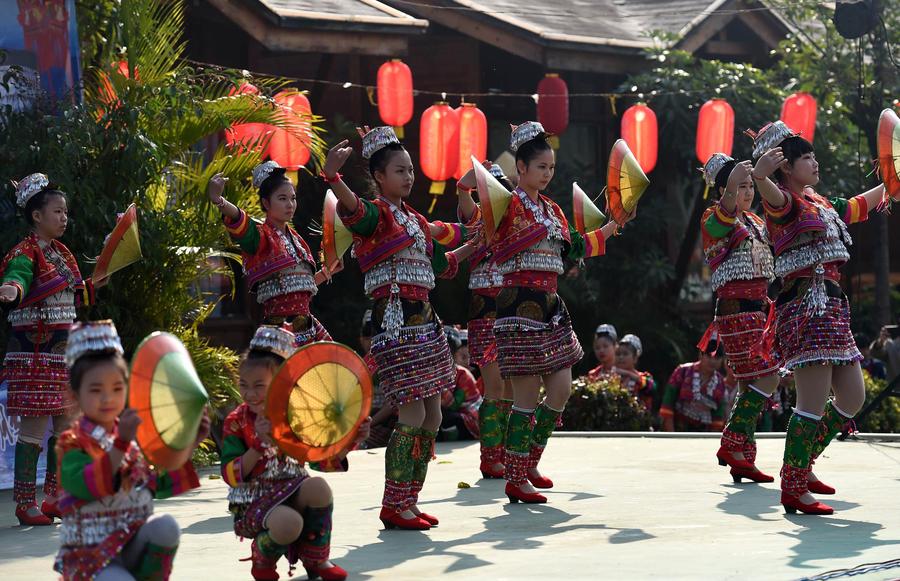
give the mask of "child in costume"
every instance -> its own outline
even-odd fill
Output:
[[[588,378],[591,381],[597,381],[610,375],[616,359],[616,351],[618,343],[618,336],[616,328],[613,325],[604,323],[599,325],[596,329],[593,341],[593,351],[598,362],[597,366],[589,371]]]
[[[59,239],[65,232],[68,221],[67,195],[50,184],[47,175],[36,173],[26,177],[16,185],[16,203],[23,211],[32,231],[7,254],[0,268],[0,308],[9,309],[7,318],[13,328],[3,364],[2,378],[8,381],[7,414],[20,417],[19,434],[16,442],[13,497],[16,504],[16,517],[22,525],[49,525],[58,517],[55,445],[59,436],[70,424],[76,412],[76,405],[68,386],[68,372],[63,355],[69,330],[76,317],[76,307],[94,303],[94,288],[106,283],[82,278],[75,257]],[[46,475],[43,488],[44,500],[39,510],[36,501],[37,464],[48,422],[52,424],[52,433],[48,442]]]
[[[57,449],[61,494],[59,504],[62,515],[61,546],[54,568],[68,581],[123,581],[135,579],[169,579],[181,532],[173,516],[153,514],[153,498],[168,498],[200,486],[190,459],[191,452],[209,433],[209,418],[204,415],[193,445],[183,451],[183,467],[171,472],[153,469],[148,463],[134,439],[141,420],[134,409],[126,409],[128,372],[119,338],[111,320],[73,325],[64,358],[70,369],[71,387],[83,414],[59,438]]]
[[[866,220],[870,209],[882,202],[885,193],[883,184],[851,198],[820,196],[813,188],[819,181],[819,168],[812,145],[779,121],[762,128],[754,137],[754,158],[758,159],[752,173],[763,198],[767,225],[775,256],[775,275],[783,278],[784,283],[776,301],[774,353],[795,376],[797,402],[788,425],[781,479],[781,502],[788,513],[799,511],[810,514],[833,514],[833,508],[818,501],[812,496],[810,482],[812,465],[834,437],[861,407],[866,397],[860,364],[861,356],[851,332],[849,303],[840,286],[840,268],[849,258],[848,247],[852,242],[847,225]],[[833,493],[834,489],[825,485],[816,485],[819,493]],[[828,399],[832,389],[836,397]]]
[[[655,381],[649,372],[638,371],[636,367],[639,359],[643,353],[642,341],[634,334],[626,334],[618,343],[616,350],[616,358],[613,373],[619,377],[620,384],[639,400],[648,412],[652,412],[653,406],[653,400],[656,388]]]
[[[574,334],[566,306],[557,293],[557,278],[563,271],[564,258],[575,260],[604,255],[607,238],[617,231],[618,225],[612,222],[583,236],[570,226],[559,206],[541,193],[549,184],[555,170],[555,156],[542,126],[536,122],[527,122],[513,128],[510,148],[516,152],[518,185],[493,237],[489,242],[493,260],[503,278],[503,288],[497,296],[497,318],[493,327],[498,349],[498,360],[502,377],[511,379],[514,402],[508,423],[505,456],[506,494],[511,502],[542,503],[547,499],[534,488],[550,488],[554,483],[538,471],[538,464],[571,392],[571,367],[582,358],[583,351]],[[547,395],[539,405],[539,396],[542,384]]]
[[[333,503],[331,489],[322,477],[310,477],[303,463],[281,453],[271,440],[271,425],[264,413],[269,386],[278,368],[296,349],[294,335],[286,329],[274,326],[261,326],[254,334],[248,351],[241,359],[239,389],[244,401],[227,416],[224,422],[221,471],[224,480],[231,488],[228,496],[229,510],[234,516],[234,530],[237,535],[251,539],[251,573],[254,579],[272,581],[279,579],[277,560],[286,555],[292,572],[297,560],[302,563],[310,579],[322,578],[326,581],[340,581],[347,577],[346,571],[329,560]],[[328,461],[311,465],[313,469],[327,472],[346,471],[348,466],[345,451]],[[368,437],[368,422],[362,425],[358,433],[357,444]]]
[[[316,277],[316,261],[307,243],[291,225],[297,206],[296,193],[293,185],[286,175],[286,170],[274,161],[268,161],[256,166],[253,171],[253,186],[258,189],[260,204],[267,216],[264,221],[251,219],[246,212],[227,201],[222,195],[228,179],[219,172],[210,179],[208,195],[213,204],[219,208],[229,236],[242,249],[242,260],[248,286],[256,294],[258,302],[263,305],[265,323],[275,325],[290,324],[296,335],[298,347],[314,341],[332,340],[326,329],[310,312],[310,304],[324,276]]]
[[[769,285],[775,278],[774,263],[765,222],[751,211],[755,190],[750,174],[752,167],[749,161],[739,162],[722,153],[714,153],[702,169],[706,183],[720,194],[718,202],[706,210],[701,220],[701,227],[705,259],[712,272],[712,287],[717,296],[715,317],[706,334],[716,331],[726,354],[727,363],[739,384],[728,422],[723,431],[717,458],[721,465],[729,465],[733,479],[738,483],[743,477],[758,482],[772,482],[774,478],[755,467],[756,452],[755,433],[758,420],[779,383],[778,371],[780,364],[773,356],[764,335],[770,313],[774,307],[767,294]]]
[[[724,379],[720,371],[724,359],[717,338],[714,334],[708,340],[697,361],[682,364],[673,371],[664,389],[660,413],[664,431],[721,431],[724,425],[725,407],[725,390]]]
[[[364,131],[362,155],[369,163],[369,172],[376,189],[375,200],[360,199],[343,181],[339,172],[352,151],[344,140],[329,151],[322,175],[339,200],[338,211],[343,222],[353,234],[353,249],[364,275],[365,292],[374,300],[372,352],[379,374],[379,382],[388,403],[398,409],[399,420],[392,434],[385,453],[386,479],[380,518],[386,527],[424,530],[438,524],[438,519],[419,510],[416,505],[433,453],[435,435],[441,424],[440,394],[454,385],[455,372],[446,337],[440,320],[429,302],[429,291],[435,286],[435,275],[448,278],[457,274],[458,262],[473,253],[476,238],[451,253],[446,251],[440,241],[453,243],[465,238],[465,229],[430,223],[406,202],[414,181],[414,168],[410,157],[389,126]]]

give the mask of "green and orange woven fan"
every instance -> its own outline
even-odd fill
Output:
[[[604,224],[606,217],[596,206],[593,202],[576,182],[573,182],[573,213],[576,230],[583,235],[588,232],[598,229]]]
[[[367,365],[352,349],[341,344],[330,342],[316,342],[299,348],[279,369],[270,385],[266,405],[266,414],[272,426],[272,438],[282,452],[301,462],[318,462],[328,460],[351,446],[360,425],[370,413],[373,384]]]
[[[137,210],[135,204],[131,204],[118,220],[116,225],[106,241],[100,255],[97,259],[92,277],[95,282],[101,280],[126,267],[136,262],[142,258],[138,227]]]
[[[485,240],[489,243],[507,210],[513,194],[494,177],[477,158],[471,156],[473,166],[475,174],[480,206],[482,213]]]
[[[322,227],[323,234],[322,238],[323,268],[330,272],[335,272],[339,270],[343,256],[352,245],[352,234],[342,221],[337,212],[338,201],[333,191],[329,189],[326,194],[323,210]]]
[[[629,216],[636,208],[639,200],[649,185],[649,180],[641,168],[637,160],[623,139],[618,139],[613,147],[610,156],[607,177],[607,194],[608,210],[613,220],[618,224],[624,224]]]
[[[189,459],[209,397],[196,372],[189,354],[181,341],[171,334],[156,332],[144,339],[137,349],[132,359],[129,387],[129,407],[134,408],[142,420],[137,433],[137,441],[148,460],[154,465],[169,470],[177,469]]]
[[[889,197],[896,201],[900,201],[900,117],[891,109],[884,109],[881,114],[878,122],[877,137],[878,163],[880,174],[885,186],[886,194],[885,198]]]

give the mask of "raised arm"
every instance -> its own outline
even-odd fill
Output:
[[[359,202],[359,198],[343,181],[339,172],[349,157],[354,152],[352,148],[347,146],[349,140],[343,140],[329,150],[323,169],[323,177],[328,183],[341,205],[350,213],[356,212]]]
[[[780,189],[771,178],[771,175],[778,169],[782,168],[787,162],[780,147],[776,147],[765,153],[757,162],[751,174],[759,190],[760,194],[768,206],[774,209],[779,209],[784,207],[789,201],[786,195]]]

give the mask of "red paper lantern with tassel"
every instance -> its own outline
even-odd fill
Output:
[[[653,170],[657,162],[658,150],[658,126],[656,114],[645,103],[639,103],[627,109],[623,115],[621,123],[621,135],[635,156],[642,170],[647,173]]]
[[[291,130],[275,127],[268,148],[268,157],[277,162],[291,172],[295,172],[310,160],[310,152],[307,146],[310,140],[297,136],[298,133],[305,136],[309,136],[311,108],[307,97],[301,92],[294,90],[287,90],[279,93],[273,98],[282,109],[286,123]]]
[[[473,103],[463,103],[456,110],[459,120],[459,144],[458,163],[453,178],[458,180],[472,168],[471,156],[483,161],[487,155],[487,121],[483,112]]]
[[[731,106],[723,99],[713,99],[706,102],[701,108],[699,114],[696,139],[696,154],[701,163],[705,164],[713,153],[720,152],[731,156],[733,146],[734,134],[734,112]]]
[[[548,73],[538,84],[537,120],[552,137],[549,141],[555,150],[559,145],[558,136],[566,131],[569,121],[569,106],[568,87],[564,80],[556,73]]]
[[[411,120],[413,115],[413,84],[411,71],[409,67],[399,59],[393,59],[382,64],[377,73],[377,97],[379,114],[382,122],[393,127],[398,138],[402,140],[404,136],[403,126]]]
[[[247,148],[252,142],[255,149],[260,149],[267,145],[261,139],[268,133],[274,132],[274,127],[264,123],[237,123],[225,131],[225,140],[227,145],[231,147],[240,147]],[[244,94],[247,95],[259,95],[259,89],[250,83],[244,82],[238,87],[231,90],[229,94],[232,96]]]
[[[781,112],[780,119],[790,128],[806,140],[812,144],[815,131],[817,112],[817,104],[815,98],[809,94],[804,92],[799,92],[791,95],[785,99]]]
[[[432,182],[429,192],[436,196],[443,194],[446,186],[445,182],[453,176],[459,164],[459,114],[445,102],[437,102],[423,112],[420,125],[420,164],[423,172]],[[434,198],[429,213],[433,210],[437,197]]]

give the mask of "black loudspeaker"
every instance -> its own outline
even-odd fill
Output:
[[[878,20],[878,13],[875,0],[837,0],[833,21],[839,34],[846,39],[855,39],[861,37],[871,31],[875,26]]]

